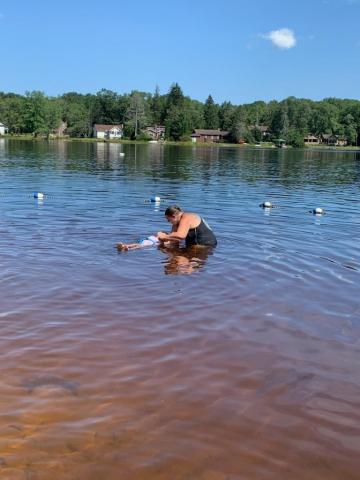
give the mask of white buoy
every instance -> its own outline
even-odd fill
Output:
[[[323,209],[319,207],[318,207],[314,209],[313,210],[313,214],[319,215],[323,215],[325,213],[324,209]]]
[[[158,203],[162,200],[161,199],[159,196],[152,196],[150,199],[151,202]]]
[[[266,201],[259,205],[262,208],[272,208],[273,206],[271,202],[267,201]]]
[[[34,192],[34,198],[36,199],[43,200],[45,196],[44,194],[40,192],[36,192],[35,194]]]

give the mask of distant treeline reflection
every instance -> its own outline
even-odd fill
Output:
[[[152,179],[161,179],[180,180],[184,182],[200,181],[205,184],[209,184],[213,181],[221,181],[233,184],[239,182],[255,183],[259,181],[266,181],[270,178],[283,185],[299,186],[309,184],[349,184],[360,181],[360,153],[353,151],[340,151],[281,149],[254,149],[222,148],[180,147],[172,145],[162,145],[103,143],[90,143],[62,141],[38,142],[25,142],[8,139],[0,139],[0,166],[10,168],[24,167],[41,169],[43,167],[73,171],[118,175],[134,178],[139,177],[148,177]]]

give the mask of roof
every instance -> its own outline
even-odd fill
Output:
[[[194,136],[208,135],[217,136],[224,136],[228,135],[229,132],[225,131],[222,131],[218,129],[195,129],[193,135]]]
[[[333,134],[322,134],[322,136],[321,134],[322,138],[327,139],[333,138],[337,138],[337,136]]]
[[[263,125],[252,125],[248,128],[252,129],[256,129],[262,132],[263,133],[265,133],[269,131],[269,126]]]
[[[121,130],[123,127],[123,125],[112,125],[98,124],[94,124],[94,129],[101,132],[105,132],[112,129],[116,128]]]
[[[161,126],[159,125],[157,126],[146,126],[144,130],[148,131],[159,132],[164,132],[165,130],[165,126]]]

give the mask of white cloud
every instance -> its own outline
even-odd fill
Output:
[[[277,47],[281,49],[288,49],[293,48],[296,44],[296,40],[295,35],[293,31],[287,28],[282,28],[277,30],[271,31],[263,36],[265,38],[269,40]]]

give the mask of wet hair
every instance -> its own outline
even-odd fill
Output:
[[[177,205],[172,205],[168,207],[167,208],[165,212],[165,216],[173,216],[183,211],[181,207]]]

